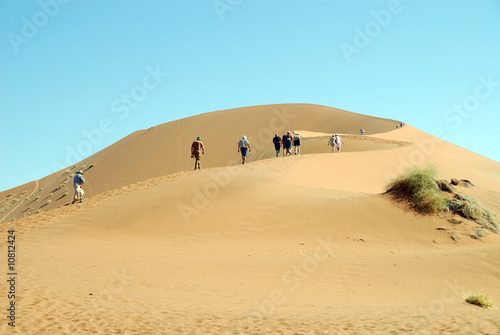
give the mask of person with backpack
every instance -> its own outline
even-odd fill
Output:
[[[293,138],[293,144],[295,148],[295,155],[299,155],[300,154],[301,138],[300,134],[298,132]]]
[[[293,140],[292,136],[290,133],[290,131],[288,131],[287,134],[283,135],[282,142],[284,152],[283,153],[285,157],[285,150],[286,152],[286,156],[292,155],[291,154],[292,144]]]
[[[275,137],[273,139],[274,146],[276,151],[276,157],[279,157],[279,155],[281,147],[281,137],[277,134],[275,134]]]
[[[205,153],[204,145],[203,144],[201,140],[201,137],[197,137],[197,139],[192,143],[191,150],[191,158],[195,157],[195,166],[194,170],[201,169],[201,155]]]
[[[246,165],[246,160],[247,154],[251,154],[252,151],[251,150],[250,142],[248,141],[246,136],[242,136],[244,137],[238,142],[238,152],[241,152],[242,158],[242,164]]]
[[[85,183],[85,179],[84,179],[82,170],[78,170],[77,173],[74,178],[74,186],[73,184],[75,191],[74,198],[72,202],[73,205],[76,202],[78,198],[80,199],[80,203],[83,202],[83,198],[84,192],[82,188],[83,184]]]
[[[337,135],[332,135],[332,136],[329,140],[327,145],[331,146],[332,148],[332,153],[336,152],[335,151],[335,143],[336,145],[335,136]]]

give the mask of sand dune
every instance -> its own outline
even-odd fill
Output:
[[[500,213],[500,164],[436,138],[409,126],[395,130],[394,121],[361,116],[320,106],[290,105],[281,107],[296,111],[299,122],[291,124],[285,129],[303,129],[303,155],[274,158],[272,145],[257,146],[247,165],[240,165],[235,142],[242,132],[241,117],[249,126],[248,137],[257,136],[262,119],[269,122],[269,106],[212,113],[135,133],[81,164],[97,164],[86,173],[94,195],[82,204],[57,208],[5,224],[17,230],[19,249],[19,306],[17,327],[11,330],[4,321],[0,326],[1,331],[23,334],[402,334],[499,334],[500,330],[498,311],[482,309],[463,303],[462,293],[484,291],[499,302],[500,236],[491,232],[479,240],[471,238],[479,227],[475,222],[461,218],[462,224],[448,222],[453,215],[425,216],[415,214],[383,193],[387,182],[409,164],[424,165],[432,163],[438,167],[441,178],[471,179],[477,187],[458,189],[472,195]],[[202,171],[191,171],[184,152],[198,132],[206,139],[207,155]],[[326,141],[333,131],[342,135],[346,143],[341,154],[330,154]],[[226,135],[223,140],[212,139],[209,125]],[[134,159],[115,171],[119,157],[125,155]],[[315,112],[317,120],[300,113],[302,107]],[[112,173],[121,179],[105,182],[105,176]],[[361,119],[368,135],[358,135]],[[2,230],[0,240],[6,241],[7,230]],[[5,255],[7,246],[2,242],[0,249]],[[52,177],[42,181],[48,185],[52,182]],[[452,235],[462,237],[454,242]]]

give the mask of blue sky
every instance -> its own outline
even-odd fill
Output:
[[[331,0],[73,0],[8,1],[0,0],[0,87],[1,139],[0,190],[8,189],[45,176],[103,149],[134,131],[189,116],[224,109],[274,103],[308,103],[324,105],[375,116],[402,120],[429,133],[439,133],[447,140],[500,162],[499,136],[494,129],[500,120],[500,2],[475,0],[450,1],[426,0],[377,1]]]

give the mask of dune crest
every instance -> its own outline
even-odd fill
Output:
[[[458,191],[475,196],[495,212],[500,212],[500,164],[408,126],[396,130],[396,121],[374,118],[322,106],[295,104],[249,107],[206,114],[161,125],[131,135],[71,168],[30,184],[0,194],[2,200],[11,192],[15,198],[26,188],[27,204],[9,208],[19,219],[4,225],[16,231],[20,247],[19,262],[23,285],[19,287],[18,333],[55,334],[119,333],[172,334],[383,334],[413,332],[424,334],[468,334],[480,329],[485,333],[497,334],[500,324],[497,311],[484,310],[465,303],[461,294],[483,290],[494,300],[500,301],[498,280],[500,236],[493,233],[477,234],[478,224],[447,212],[441,216],[417,215],[383,193],[388,182],[410,165],[436,165],[441,179],[470,179],[476,187],[455,186]],[[43,200],[61,196],[70,183],[56,190],[65,179],[85,164],[89,197],[85,203],[54,208],[70,200],[72,193],[40,213],[21,218],[23,206],[35,206],[37,193]],[[289,130],[304,133],[300,156],[275,157],[271,137]],[[189,157],[189,146],[200,135],[207,149],[202,171],[193,171],[194,163]],[[255,149],[244,167],[236,150],[236,142],[245,133]],[[345,142],[341,153],[332,154],[327,142],[332,133],[340,133]],[[0,250],[7,254],[7,230],[0,231]],[[10,330],[5,322],[0,325],[2,333]],[[366,135],[358,134],[362,126]]]

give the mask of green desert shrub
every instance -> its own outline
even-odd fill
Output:
[[[435,180],[437,174],[437,170],[433,165],[423,169],[415,167],[411,167],[403,174],[392,180],[386,187],[386,191],[397,199],[407,202],[418,212],[424,214],[434,214],[448,210],[447,197],[441,194],[439,187]]]
[[[483,293],[476,295],[471,294],[464,297],[464,300],[468,303],[479,306],[485,308],[491,309],[495,309],[496,307],[492,299],[488,297]]]
[[[62,196],[64,197],[68,195],[68,192],[65,192]]]

